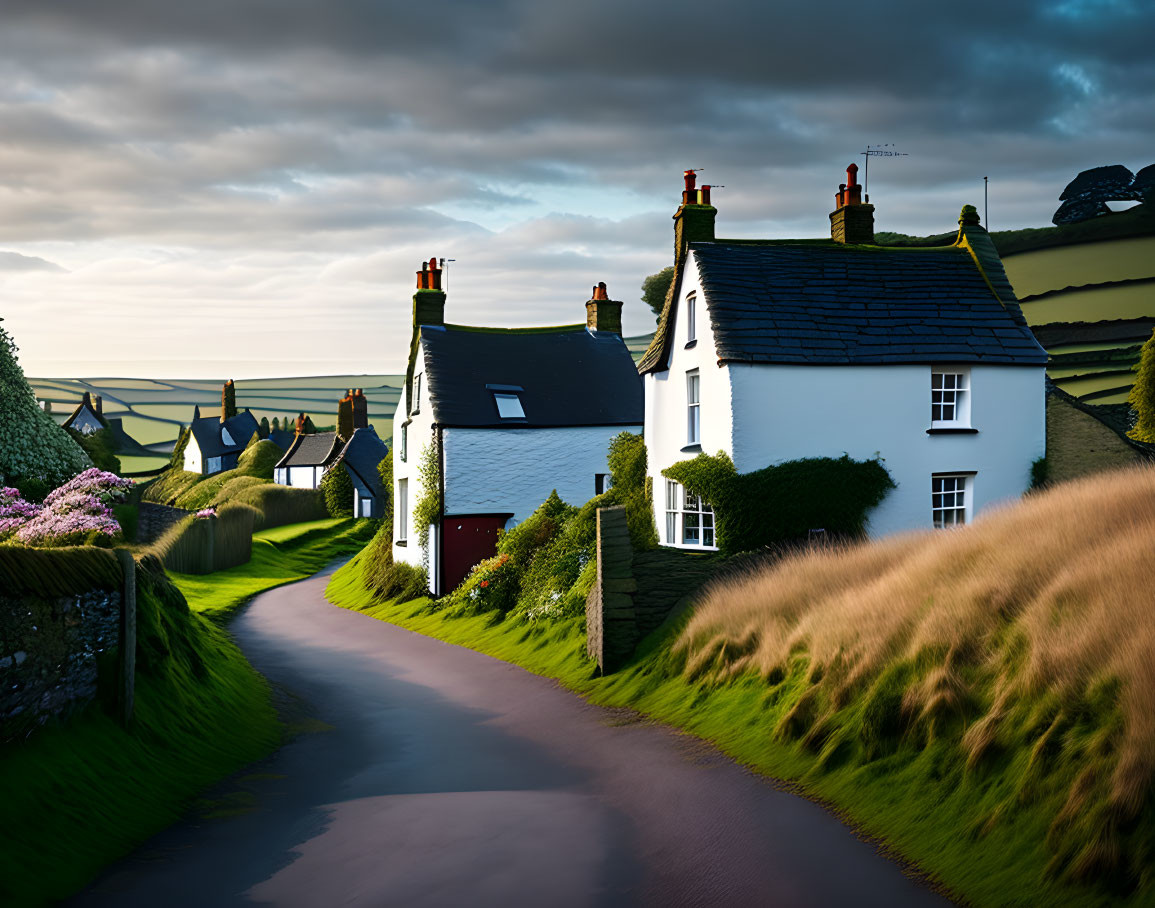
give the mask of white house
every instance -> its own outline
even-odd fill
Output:
[[[477,562],[494,554],[498,529],[509,528],[529,516],[554,490],[566,501],[579,505],[605,489],[608,475],[607,457],[610,440],[623,431],[640,432],[643,415],[642,384],[621,334],[621,302],[609,300],[601,283],[586,306],[586,324],[530,329],[473,328],[445,324],[441,273],[435,258],[422,267],[414,300],[414,331],[406,382],[394,420],[394,559],[428,567],[431,589],[436,595],[453,590]],[[413,511],[427,491],[426,484],[436,483],[442,506],[429,528],[428,546],[421,547]]]
[[[235,415],[227,416],[223,405],[221,416],[201,416],[197,405],[189,429],[189,437],[183,454],[184,470],[205,475],[209,475],[236,467],[241,454],[259,427],[255,418],[248,409]]]
[[[852,164],[837,197],[830,240],[716,240],[708,187],[696,188],[693,172],[687,172],[683,203],[675,216],[675,274],[653,342],[637,366],[645,381],[645,434],[658,531],[664,545],[696,549],[716,547],[712,509],[663,477],[663,470],[700,452],[729,454],[740,474],[805,457],[882,458],[896,485],[868,519],[871,535],[965,523],[987,506],[1020,496],[1029,485],[1031,463],[1045,453],[1045,353],[1028,330],[995,248],[971,207],[964,209],[955,243],[940,248],[874,246],[873,206],[862,203]]]

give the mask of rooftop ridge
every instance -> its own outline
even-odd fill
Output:
[[[497,334],[552,334],[584,332],[587,326],[583,323],[552,326],[507,328],[483,326],[469,326],[446,323],[443,328],[450,330],[478,333]]]

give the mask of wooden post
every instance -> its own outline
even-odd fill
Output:
[[[117,700],[119,722],[127,728],[132,718],[134,706],[135,661],[137,636],[136,631],[136,564],[132,553],[125,549],[116,549],[116,556],[122,567],[124,576],[119,639],[119,647],[121,659],[120,681]]]

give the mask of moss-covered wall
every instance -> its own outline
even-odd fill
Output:
[[[1062,396],[1049,393],[1046,405],[1047,455],[1047,478],[1049,482],[1061,482],[1131,464],[1141,457],[1140,453],[1109,427]]]

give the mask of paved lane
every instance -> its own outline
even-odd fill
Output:
[[[308,729],[264,762],[213,794],[227,816],[191,818],[157,837],[75,900],[76,905],[157,906],[548,906],[711,906],[942,905],[947,903],[909,878],[820,807],[778,789],[693,739],[587,703],[552,682],[477,653],[433,640],[328,604],[322,597],[326,578],[319,577],[261,595],[233,622],[232,629],[251,662],[280,689],[290,691]]]

